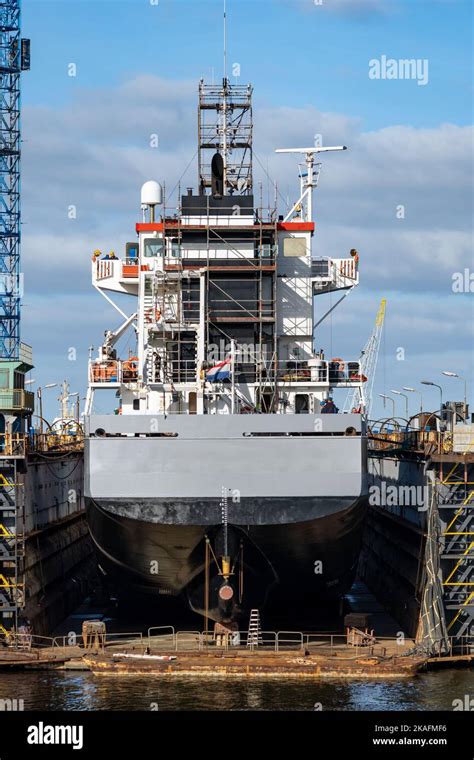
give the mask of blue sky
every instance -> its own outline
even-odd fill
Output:
[[[461,124],[472,123],[472,76],[468,66],[472,47],[473,3],[469,0],[387,0],[373,4],[375,11],[357,10],[358,0],[349,0],[344,11],[331,10],[331,0],[323,0],[323,6],[315,6],[312,0],[228,0],[228,38],[229,62],[240,62],[243,79],[253,81],[259,99],[277,102],[283,98],[288,105],[316,104],[322,111],[343,111],[362,119],[364,128],[377,128],[395,123],[423,126],[435,125],[444,119]],[[23,20],[25,31],[33,37],[34,68],[24,84],[25,101],[50,104],[67,102],[72,95],[71,84],[64,76],[64,62],[75,61],[79,71],[76,87],[112,87],[145,71],[176,80],[222,76],[222,0],[160,0],[155,7],[147,0],[24,0]],[[431,78],[436,79],[437,87],[405,87],[403,81],[388,89],[367,79],[367,61],[384,53],[393,58],[429,58]]]
[[[320,7],[310,0],[228,0],[228,60],[241,66],[241,82],[252,81],[255,89],[255,146],[260,159],[278,181],[283,196],[296,193],[296,169],[291,159],[275,159],[274,148],[310,140],[321,132],[326,143],[348,143],[350,152],[325,159],[316,202],[318,231],[313,246],[317,255],[341,256],[354,245],[361,251],[362,285],[333,318],[331,334],[322,333],[321,341],[332,344],[335,354],[355,358],[371,330],[378,303],[385,294],[389,300],[385,349],[377,382],[377,393],[411,384],[449,368],[474,379],[472,294],[452,294],[452,273],[474,265],[472,255],[472,4],[471,0],[325,0]],[[34,345],[37,383],[71,380],[72,390],[84,390],[87,346],[98,343],[105,328],[117,326],[114,314],[90,286],[90,250],[97,246],[117,248],[134,234],[140,183],[152,176],[173,186],[195,150],[196,93],[198,79],[222,76],[222,0],[160,0],[156,6],[145,0],[23,0],[23,35],[32,39],[32,70],[23,76],[23,263],[26,285],[22,338]],[[368,60],[381,57],[429,59],[429,81],[425,87],[411,81],[375,81],[368,78]],[[147,138],[156,130],[160,137],[160,151],[151,154]],[[447,380],[447,396],[460,396],[460,384]],[[396,220],[394,210],[398,203],[406,205],[406,220]],[[73,223],[67,216],[67,205],[76,204],[79,215]],[[77,361],[67,360],[69,347],[77,347]],[[77,77],[67,76],[70,62],[77,66]],[[405,348],[405,361],[395,359],[399,347]],[[194,166],[185,179],[195,180]]]

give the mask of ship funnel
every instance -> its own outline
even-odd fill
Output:
[[[162,187],[157,181],[146,181],[141,188],[141,205],[144,210],[148,207],[150,210],[150,222],[154,222],[155,218],[155,205],[161,205],[163,201],[163,196]]]
[[[212,195],[216,198],[221,198],[224,194],[224,163],[222,155],[218,153],[215,153],[211,162],[211,189]]]

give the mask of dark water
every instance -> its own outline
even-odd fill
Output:
[[[474,695],[474,674],[472,670],[451,670],[423,674],[411,679],[390,682],[333,680],[316,682],[296,680],[251,681],[206,679],[161,680],[154,677],[98,677],[86,672],[50,672],[12,673],[0,676],[0,699],[24,699],[24,710],[40,709],[81,711],[86,710],[129,710],[133,711],[168,710],[268,710],[273,711],[306,710],[388,710],[453,710],[453,701]]]

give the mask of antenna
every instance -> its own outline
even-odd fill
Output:
[[[347,150],[347,146],[339,146],[317,147],[313,147],[306,148],[299,148],[277,149],[274,151],[277,153],[297,153],[312,154],[316,153],[338,151]]]
[[[312,221],[312,195],[313,189],[316,185],[314,174],[314,157],[317,153],[347,150],[347,146],[337,146],[319,147],[313,146],[305,148],[292,148],[276,149],[275,153],[286,153],[291,154],[300,153],[305,154],[307,171],[306,175],[300,174],[301,192],[300,197],[284,219],[285,223],[290,219],[297,209],[299,209],[304,200],[306,200],[306,221]]]
[[[223,52],[224,56],[224,73],[223,71],[224,81],[227,77],[227,21],[226,4],[227,0],[224,0],[224,48]]]

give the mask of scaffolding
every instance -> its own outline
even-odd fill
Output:
[[[231,85],[225,77],[221,83],[208,85],[201,81],[199,86],[198,149],[199,194],[193,196],[191,188],[183,197],[178,187],[179,206],[175,214],[167,213],[165,198],[163,218],[164,261],[163,274],[155,273],[156,286],[145,290],[146,309],[151,313],[158,308],[166,323],[166,306],[163,293],[170,284],[169,274],[175,274],[176,309],[181,308],[173,329],[168,325],[173,343],[172,365],[179,368],[179,375],[189,382],[192,371],[197,371],[197,354],[187,331],[191,323],[199,327],[201,308],[205,316],[205,352],[207,357],[210,346],[223,343],[224,349],[213,357],[216,362],[226,359],[231,341],[252,344],[257,350],[253,358],[240,366],[240,375],[247,382],[258,382],[261,394],[268,383],[268,377],[277,378],[276,365],[270,373],[261,358],[269,353],[272,364],[276,362],[276,290],[277,214],[276,205],[272,208],[255,207],[253,192],[252,142],[253,138],[252,103],[252,86]],[[217,152],[222,159],[221,187],[215,188],[220,169],[212,164]],[[155,377],[153,348],[149,353],[149,377]],[[177,379],[175,370],[167,375]]]
[[[205,85],[202,79],[199,86],[199,116],[198,120],[199,138],[199,154],[198,158],[200,191],[203,196],[206,190],[212,187],[211,158],[218,152],[223,158],[223,195],[235,193],[251,196],[253,189],[252,166],[252,85],[231,85],[226,77],[219,85]]]
[[[167,382],[190,382],[196,378],[197,364],[196,344],[200,318],[201,304],[206,316],[205,339],[207,347],[224,342],[224,348],[212,358],[218,361],[225,359],[232,339],[262,348],[244,369],[248,381],[255,382],[263,378],[263,367],[258,354],[274,354],[276,337],[274,327],[276,315],[276,223],[265,225],[256,223],[252,232],[230,238],[213,231],[210,223],[202,237],[201,258],[186,252],[186,229],[176,229],[175,224],[170,228],[164,220],[164,238],[173,237],[173,254],[164,258],[163,270],[145,275],[144,296],[145,321],[150,321],[150,331],[159,334],[165,328],[167,348]],[[155,369],[160,363],[155,361],[150,350],[148,376],[153,383],[157,381]],[[240,250],[245,244],[251,248],[245,256]],[[161,360],[161,376],[165,370],[165,364]],[[190,335],[193,328],[196,332],[196,340]],[[204,277],[204,290],[200,286],[200,279]]]

